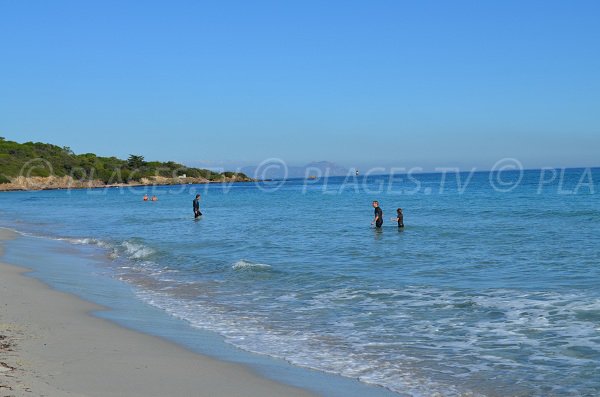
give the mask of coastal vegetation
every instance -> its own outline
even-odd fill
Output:
[[[8,184],[13,182],[18,178],[66,178],[77,181],[96,181],[107,185],[112,184],[141,184],[185,182],[193,183],[232,180],[246,181],[250,179],[244,174],[237,172],[216,172],[211,170],[190,167],[174,162],[146,161],[142,155],[131,154],[126,160],[115,157],[103,157],[92,153],[76,154],[68,147],[62,147],[47,143],[33,142],[19,143],[0,137],[0,184]]]

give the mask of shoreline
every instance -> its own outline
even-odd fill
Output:
[[[156,396],[170,395],[209,396],[288,396],[307,397],[315,395],[305,390],[276,382],[260,376],[244,365],[222,361],[190,351],[164,339],[122,327],[112,321],[92,315],[108,309],[55,289],[27,275],[28,269],[1,262],[0,267],[0,388],[0,395],[19,396],[43,395],[48,396]],[[17,238],[16,233],[0,228],[0,255],[2,255],[2,240]]]
[[[258,180],[254,180],[206,180],[190,182],[168,183],[134,183],[100,184],[94,184],[94,180],[86,184],[75,185],[70,184],[55,186],[49,186],[38,188],[29,188],[22,186],[15,186],[15,183],[0,184],[0,193],[5,192],[35,192],[42,191],[65,190],[89,190],[120,188],[158,187],[177,186],[199,185],[214,184],[241,183],[246,183],[259,182]],[[10,184],[10,187],[5,187]]]

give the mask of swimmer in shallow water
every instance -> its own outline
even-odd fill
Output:
[[[196,219],[202,215],[202,214],[200,211],[200,207],[199,203],[201,195],[199,194],[198,193],[193,201],[193,205],[194,217]]]
[[[371,225],[375,224],[375,227],[379,229],[380,228],[382,227],[383,221],[383,214],[382,210],[379,206],[379,202],[377,201],[373,201],[372,205],[374,208],[374,219],[371,223]]]
[[[400,228],[404,228],[403,215],[402,209],[400,208],[398,208],[397,211],[397,216],[396,220],[398,223],[398,227]]]

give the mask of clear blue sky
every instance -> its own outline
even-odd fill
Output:
[[[526,166],[600,165],[600,1],[399,1],[59,1],[0,0],[0,136],[19,141],[35,140],[71,146],[75,151],[124,157],[133,152],[151,159],[220,164],[254,163],[275,155],[297,165],[316,160],[331,160],[347,166],[389,165],[402,166],[490,165],[504,156],[518,157]]]

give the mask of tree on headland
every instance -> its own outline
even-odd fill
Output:
[[[135,155],[131,154],[128,159],[127,162],[128,166],[133,169],[137,169],[143,167],[146,163],[143,156]]]

